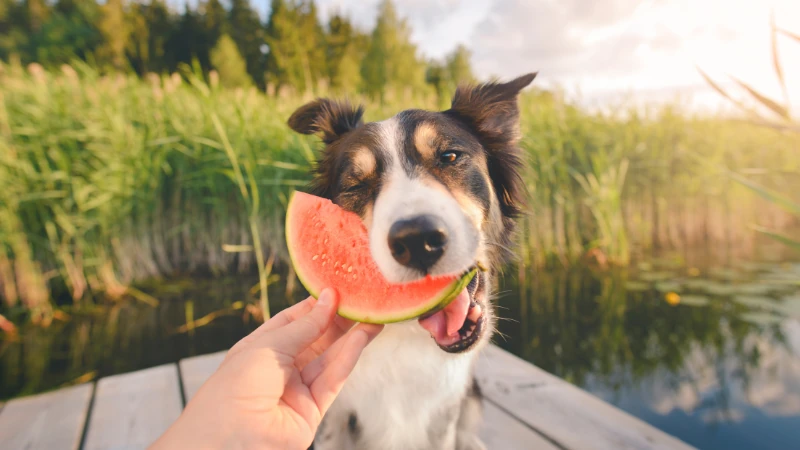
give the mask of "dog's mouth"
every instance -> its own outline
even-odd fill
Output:
[[[454,300],[444,308],[429,316],[419,319],[420,325],[428,331],[441,349],[451,353],[458,353],[468,350],[479,341],[484,329],[486,306],[481,299],[484,288],[484,272],[478,271],[471,281]]]

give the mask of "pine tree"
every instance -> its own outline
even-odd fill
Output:
[[[169,37],[166,44],[167,50],[167,70],[171,71],[175,71],[180,64],[191,64],[193,60],[198,59],[201,38],[203,34],[199,14],[187,4],[183,13],[180,17],[174,31]]]
[[[27,43],[23,46],[17,45],[17,51],[25,47],[25,52],[30,60],[34,60],[46,66],[50,66],[68,63],[75,58],[81,58],[85,59],[92,54],[100,42],[100,34],[96,26],[99,16],[99,6],[92,0],[58,0],[53,6],[48,15],[47,19],[36,32],[30,31],[27,35]]]
[[[314,0],[309,0],[299,5],[299,19],[303,48],[303,53],[301,56],[304,68],[304,84],[303,88],[306,90],[313,90],[318,84],[320,80],[327,79],[327,65],[325,55],[325,32],[318,19],[318,11]]]
[[[445,108],[449,103],[450,98],[458,85],[464,83],[470,83],[475,80],[472,71],[470,63],[470,52],[465,46],[459,45],[454,51],[447,55],[443,63],[435,61],[429,63],[426,75],[426,80],[428,84],[432,86],[437,95],[440,107]]]
[[[224,33],[219,39],[216,46],[212,50],[210,56],[213,68],[218,72],[221,85],[226,88],[247,87],[251,85],[252,81],[247,72],[246,64],[244,59],[239,52],[236,44],[233,39]]]
[[[406,21],[399,18],[391,0],[384,0],[380,6],[378,20],[371,39],[369,48],[362,64],[363,89],[369,95],[384,100],[387,94],[393,94],[411,92],[420,92],[425,90],[425,67],[416,56],[416,48],[410,41],[410,31]]]
[[[25,10],[25,26],[30,33],[38,33],[42,28],[44,26],[50,15],[50,8],[46,0],[24,0],[23,3]]]
[[[261,23],[257,13],[251,6],[249,0],[232,0],[228,20],[230,36],[235,42],[241,55],[243,56],[247,66],[247,71],[260,87],[263,87],[265,64],[265,58],[261,50],[261,46],[264,42],[264,35]]]
[[[469,50],[461,43],[447,58],[446,66],[450,82],[451,82],[454,87],[462,83],[470,83],[475,81],[470,62],[471,54]]]
[[[195,55],[204,70],[209,70],[211,65],[210,60],[210,51],[216,45],[218,40],[222,34],[227,33],[228,28],[227,23],[227,13],[219,0],[208,0],[198,8],[198,16],[200,27],[198,36],[194,45]]]
[[[364,50],[362,43],[366,38],[355,29],[349,19],[336,13],[329,21],[326,45],[327,74],[331,90],[337,92],[354,92],[361,84],[360,62],[363,58]]]
[[[267,76],[270,83],[276,88],[276,92],[285,86],[303,87],[307,72],[304,62],[303,49],[303,43],[297,26],[299,17],[298,8],[284,0],[272,0],[270,16],[265,31],[265,40],[268,47],[267,62]]]
[[[150,60],[150,49],[149,45],[150,35],[150,31],[145,17],[146,11],[146,5],[139,3],[133,3],[126,15],[126,20],[130,35],[128,39],[126,51],[132,68],[137,74],[141,75],[149,71]]]
[[[121,0],[108,0],[101,8],[102,13],[98,27],[103,38],[103,43],[97,51],[97,57],[100,64],[116,70],[123,70],[128,67],[128,63],[125,52],[129,45],[130,29]]]
[[[429,63],[426,73],[426,82],[433,87],[438,99],[439,107],[445,109],[449,102],[449,96],[452,95],[452,88],[448,71],[444,65],[436,61],[433,61]]]
[[[24,4],[15,0],[0,0],[0,33],[0,58],[7,61],[11,55],[15,55],[26,61],[29,59],[28,55],[20,54],[27,47],[29,32],[26,25],[27,17],[26,9]]]
[[[149,30],[148,49],[149,47],[150,61],[148,67],[149,71],[160,73],[167,71],[169,66],[168,42],[175,31],[175,18],[168,8],[164,0],[150,0],[143,14]]]

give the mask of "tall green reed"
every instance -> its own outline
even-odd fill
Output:
[[[770,48],[773,70],[778,81],[783,98],[779,100],[773,99],[739,79],[732,77],[737,86],[748,96],[749,101],[738,99],[730,92],[722,87],[708,75],[698,68],[705,81],[720,95],[734,104],[745,116],[745,121],[752,125],[773,129],[790,134],[800,135],[800,125],[792,116],[787,85],[780,56],[778,43],[781,36],[800,44],[800,35],[781,28],[776,25],[773,11],[770,22],[771,47]],[[733,180],[769,202],[781,208],[800,220],[800,202],[751,179],[740,173],[723,167],[718,169]],[[796,249],[800,250],[800,239],[793,238],[771,228],[760,225],[751,225],[754,230],[777,241]],[[796,192],[792,186],[785,186],[786,192]],[[790,169],[789,174],[799,175],[800,171]],[[699,157],[706,165],[710,163]]]
[[[225,90],[191,73],[147,77],[144,81],[125,75],[102,76],[85,66],[77,65],[54,72],[2,65],[0,77],[0,292],[8,309],[21,303],[38,320],[47,321],[58,302],[110,301],[139,292],[129,288],[134,281],[180,273],[209,274],[259,272],[259,304],[268,315],[267,286],[271,267],[287,263],[281,223],[289,193],[307,183],[318,144],[312,139],[296,135],[285,126],[286,117],[308,97],[273,98],[254,90]],[[657,250],[701,245],[730,247],[743,254],[752,250],[754,240],[746,222],[756,219],[780,231],[796,223],[785,211],[747,196],[747,189],[696,163],[691,156],[696,153],[732,168],[795,171],[800,167],[796,138],[775,130],[744,126],[715,118],[690,116],[676,107],[612,112],[586,112],[552,93],[532,91],[521,98],[523,147],[528,165],[524,172],[530,207],[521,227],[519,252],[531,267],[575,264],[590,250],[604,254],[611,263],[622,264]],[[408,107],[436,107],[433,99],[417,99],[412,103],[367,104],[367,119],[380,120]],[[797,186],[796,180],[764,179],[766,187]]]

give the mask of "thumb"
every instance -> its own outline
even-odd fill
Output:
[[[336,313],[338,302],[336,291],[329,289],[324,289],[314,307],[306,314],[283,327],[275,329],[270,332],[271,336],[269,347],[284,354],[295,357],[317,340],[326,332],[333,322]]]

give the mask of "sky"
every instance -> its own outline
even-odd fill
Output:
[[[719,96],[709,90],[697,70],[698,66],[728,87],[732,74],[775,99],[781,99],[783,94],[772,67],[769,26],[770,11],[774,10],[778,25],[800,34],[800,0],[403,0],[395,0],[396,8],[412,27],[412,38],[422,55],[432,58],[442,57],[462,42],[473,51],[472,63],[478,76],[508,78],[534,71],[540,72],[536,82],[541,87],[561,87],[569,96],[590,105],[629,99],[656,102],[674,99],[676,95],[693,100],[697,107],[717,108],[722,102]],[[337,11],[350,16],[361,28],[368,29],[374,25],[379,0],[317,0],[322,21]],[[800,109],[800,43],[784,38],[778,41],[792,105]]]

